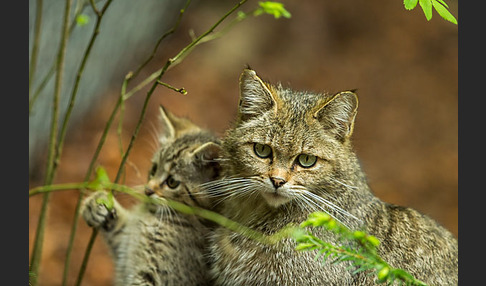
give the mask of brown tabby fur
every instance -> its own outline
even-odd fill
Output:
[[[313,211],[324,210],[353,230],[364,230],[380,239],[379,255],[392,266],[403,269],[430,285],[458,285],[458,246],[456,238],[448,231],[430,218],[412,209],[387,203],[374,196],[368,185],[350,141],[358,106],[358,98],[352,90],[333,94],[296,91],[262,81],[253,70],[245,69],[240,78],[240,99],[237,119],[232,129],[228,130],[223,141],[224,178],[208,187],[208,191],[222,191],[228,194],[222,202],[222,214],[247,226],[268,234],[274,233],[289,223],[300,223]],[[272,246],[259,243],[221,227],[213,233],[211,253],[212,273],[217,285],[376,285],[375,277],[368,272],[353,273],[355,269],[348,263],[332,264],[330,260],[323,263],[315,260],[316,252],[299,252],[295,250],[295,241],[288,239]],[[299,154],[317,155],[317,162],[309,168],[300,166],[298,159]],[[272,152],[268,158],[261,158],[255,152],[255,143],[268,145]],[[334,235],[324,230],[317,234],[325,241],[339,243]]]
[[[106,191],[99,191],[94,193],[85,200],[82,212],[84,218],[89,225],[99,229],[111,250],[115,265],[115,285],[209,285],[208,265],[204,254],[207,244],[207,227],[196,217],[179,213],[165,206],[147,203],[141,203],[128,210],[124,208],[115,200],[114,210],[110,212],[104,205],[96,201],[100,198],[106,198]],[[186,119],[174,116],[161,107],[161,122],[163,126],[163,132],[160,136],[160,146],[153,158],[153,164],[145,194],[155,198],[167,198],[193,206],[208,207],[209,202],[199,194],[199,185],[210,180],[214,180],[220,173],[220,166],[214,159],[219,156],[219,140],[207,131],[201,129]]]

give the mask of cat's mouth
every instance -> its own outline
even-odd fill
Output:
[[[276,190],[272,190],[274,191],[265,191],[261,193],[261,195],[265,200],[267,204],[271,206],[276,208],[290,201],[292,199],[284,194],[286,193]]]
[[[165,200],[158,191],[154,191],[150,189],[145,189],[145,195],[152,201],[148,201],[146,204],[147,209],[152,213],[157,211],[160,207],[164,207],[164,205],[163,204]]]

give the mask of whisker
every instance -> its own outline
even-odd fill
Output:
[[[323,207],[323,206],[318,204],[318,203],[314,201],[310,198],[308,198],[319,210],[323,211],[328,214],[332,217],[337,221],[344,225],[345,226],[349,228],[349,226],[343,221],[336,216],[334,215]],[[324,205],[328,206],[329,207],[325,202]],[[334,208],[330,207],[331,209],[335,210]],[[305,195],[302,197],[306,197]],[[305,193],[308,194],[310,193]]]
[[[351,189],[356,190],[358,189],[358,187],[349,185],[342,182],[332,177],[330,177],[330,181],[331,179],[332,181],[342,185],[343,186],[344,186]]]
[[[256,176],[250,177],[229,177],[223,178],[219,180],[211,181],[200,185],[201,191],[200,193],[207,195],[214,198],[220,198],[214,202],[216,206],[217,205],[231,198],[233,199],[248,195],[257,195],[256,189],[257,190],[262,186],[262,182]]]
[[[353,220],[362,221],[337,205],[314,193],[309,191],[303,186],[295,186],[291,189],[298,195],[296,197],[306,202],[306,205],[313,208],[314,210],[318,209],[327,213],[335,219],[344,225],[350,227],[343,221],[350,222],[349,219],[355,219]],[[335,216],[337,215],[343,216],[341,219]],[[336,215],[333,215],[332,212],[336,212]],[[308,210],[308,208],[305,209]]]
[[[311,192],[308,193],[315,197],[315,199],[328,206],[339,213],[347,216],[356,220],[360,221],[360,219],[350,213],[333,203],[328,200],[325,199],[320,196],[316,195]]]

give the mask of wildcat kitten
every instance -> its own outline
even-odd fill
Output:
[[[300,223],[313,211],[324,210],[353,230],[361,229],[375,236],[380,240],[379,255],[393,267],[405,269],[418,279],[430,285],[458,285],[458,246],[456,238],[448,231],[430,218],[412,209],[383,202],[372,194],[363,171],[352,148],[350,139],[358,106],[358,99],[354,92],[346,91],[335,94],[319,94],[295,91],[261,81],[253,70],[245,69],[240,78],[240,97],[237,119],[233,128],[228,130],[223,141],[223,169],[226,176],[216,183],[207,185],[208,190],[224,191],[228,194],[222,205],[222,214],[247,226],[267,234],[273,234],[289,223]],[[315,260],[316,252],[299,252],[294,249],[296,245],[292,239],[285,239],[274,245],[265,245],[221,227],[214,231],[211,244],[212,274],[217,285],[375,285],[376,278],[368,272],[352,273],[357,269],[348,262],[332,264],[332,258],[323,263]],[[337,237],[328,231],[316,230],[316,235],[329,242],[339,244]]]
[[[115,264],[115,285],[208,285],[208,267],[203,252],[205,250],[208,230],[197,217],[176,212],[168,207],[149,203],[141,203],[128,210],[115,201],[114,209],[111,213],[103,204],[97,203],[98,198],[106,197],[106,191],[97,191],[84,200],[82,214],[88,225],[99,229],[111,250]],[[161,106],[161,122],[164,128],[159,140],[160,147],[154,155],[148,183],[145,190],[147,196],[172,199],[193,206],[210,207],[208,199],[198,193],[198,185],[216,178],[220,172],[220,165],[214,159],[219,156],[220,147],[218,139],[207,131],[201,129],[186,119],[177,117],[168,112]]]

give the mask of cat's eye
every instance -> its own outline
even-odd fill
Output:
[[[254,146],[254,151],[257,156],[261,158],[269,158],[272,153],[272,151],[270,146],[265,144],[255,143]]]
[[[300,154],[297,159],[298,164],[303,167],[305,168],[309,168],[315,165],[317,161],[317,157],[313,155],[305,154]]]
[[[156,163],[154,163],[151,168],[149,174],[149,179],[153,177],[154,176],[156,172],[158,167]]]
[[[180,181],[175,180],[172,176],[168,176],[168,177],[165,182],[166,182],[166,183],[169,188],[173,189],[179,186],[180,182]]]

